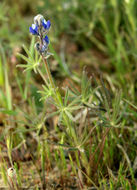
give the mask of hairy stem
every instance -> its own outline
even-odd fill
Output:
[[[51,74],[47,61],[44,57],[43,55],[42,58],[42,59],[45,65],[47,74],[51,85],[53,89],[55,89],[55,85],[53,80]]]
[[[48,77],[49,81],[51,85],[54,90],[55,94],[55,100],[58,101],[56,102],[60,104],[60,106],[63,106],[63,101],[61,95],[59,91],[56,87],[52,78],[52,77],[47,61],[42,54],[42,59],[45,65],[46,70]],[[63,118],[67,127],[68,127],[71,135],[72,135],[76,144],[77,140],[77,139],[75,131],[73,127],[71,125],[68,117],[64,112],[63,117]],[[44,80],[45,82],[45,80],[42,75],[41,75]],[[39,72],[40,74],[42,73],[40,72]]]

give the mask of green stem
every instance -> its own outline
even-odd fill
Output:
[[[50,82],[53,89],[55,89],[55,85],[51,75],[51,73],[46,59],[42,56],[43,61],[45,65],[48,77]]]
[[[54,81],[53,81],[51,73],[46,59],[42,56],[42,59],[45,65],[46,70],[48,77],[49,81],[51,85],[54,90],[55,94],[55,98],[58,103],[62,106],[63,106],[63,101],[61,95],[59,91],[55,86]],[[70,133],[73,137],[76,144],[77,140],[75,131],[71,125],[69,120],[66,114],[64,112],[63,116],[66,126],[68,126]],[[45,82],[46,84],[46,81],[43,75],[39,69],[40,76],[41,75]]]
[[[39,68],[38,67],[38,71],[41,77],[47,86],[47,82],[45,77]]]
[[[48,77],[49,80],[51,85],[54,90],[55,94],[56,92],[56,97],[54,98],[58,99],[58,101],[62,106],[63,104],[62,98],[58,90],[55,86],[54,81],[53,81],[51,73],[46,59],[42,56],[43,61],[45,65],[46,70]]]

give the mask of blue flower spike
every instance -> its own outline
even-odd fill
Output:
[[[34,35],[39,35],[38,30],[38,26],[34,24],[32,24],[32,25],[29,29],[30,33],[32,33]]]
[[[37,50],[41,55],[46,55],[44,56],[49,57],[51,54],[52,56],[52,54],[48,52],[48,46],[50,42],[49,38],[48,38],[47,34],[49,31],[51,24],[50,20],[46,21],[42,15],[40,14],[39,14],[35,16],[34,19],[34,24],[32,24],[32,25],[29,29],[30,33],[34,35],[37,35],[39,39],[39,43],[38,41],[35,46]]]

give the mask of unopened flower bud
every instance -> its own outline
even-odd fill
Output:
[[[41,14],[38,14],[38,15],[34,17],[34,24],[38,25],[39,26],[40,26],[42,21],[44,18]]]

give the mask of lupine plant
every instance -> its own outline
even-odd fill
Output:
[[[39,69],[38,70],[40,75],[41,75],[45,82],[46,86],[44,86],[44,90],[42,93],[44,92],[46,96],[46,100],[49,97],[51,97],[53,101],[53,105],[54,103],[58,110],[58,113],[60,113],[60,120],[63,117],[65,124],[69,128],[69,132],[73,137],[76,143],[76,135],[74,130],[70,123],[69,118],[70,115],[71,117],[71,113],[68,112],[71,111],[71,105],[67,105],[67,97],[65,101],[63,103],[63,98],[62,98],[60,93],[58,87],[56,87],[51,74],[47,61],[47,58],[52,54],[48,52],[49,39],[47,35],[48,32],[50,28],[51,24],[49,20],[47,21],[44,19],[42,15],[36,15],[38,16],[34,17],[34,23],[29,29],[31,34],[38,36],[39,40],[40,41],[35,44],[36,49],[42,58],[43,62],[44,62],[48,78],[48,80],[44,77]],[[81,106],[79,107],[73,108],[73,110],[76,109],[81,108]],[[74,103],[72,102],[71,104],[73,105]],[[68,97],[68,93],[67,91],[67,95]]]
[[[46,71],[48,78],[48,79],[45,77],[39,68],[39,62],[34,61],[31,54],[30,53],[26,48],[24,48],[29,57],[30,58],[26,58],[26,57],[20,54],[19,54],[24,60],[28,62],[28,66],[22,65],[18,65],[18,66],[27,68],[26,69],[26,70],[30,69],[34,69],[35,73],[36,72],[38,71],[45,83],[43,86],[44,91],[39,91],[40,93],[44,95],[44,99],[50,101],[51,103],[52,104],[56,106],[57,110],[53,115],[58,114],[59,114],[59,122],[60,122],[67,127],[66,130],[68,134],[71,138],[69,140],[71,147],[69,148],[79,150],[79,144],[73,122],[74,119],[72,119],[73,117],[71,114],[72,111],[82,108],[82,105],[78,106],[74,106],[80,100],[80,96],[78,96],[78,98],[73,99],[73,100],[69,105],[68,103],[69,99],[68,98],[69,92],[67,89],[64,99],[62,97],[59,91],[59,88],[55,86],[54,80],[53,79],[47,62],[47,58],[52,54],[48,52],[49,40],[47,34],[49,31],[51,25],[50,20],[46,21],[42,15],[37,15],[34,19],[34,23],[29,29],[30,33],[33,35],[37,36],[39,40],[35,45],[36,50],[39,54],[40,58],[37,58],[37,60],[41,61],[40,57],[41,58],[45,66]],[[43,187],[44,188],[45,187],[45,183],[44,182]],[[77,157],[78,159],[78,154]]]
[[[45,105],[50,105],[50,111],[53,113],[44,112],[44,118],[42,115],[42,120],[37,124],[34,121],[33,124],[38,126],[37,129],[37,136],[39,136],[40,130],[44,126],[46,121],[50,118],[57,116],[58,120],[56,128],[58,135],[58,142],[55,143],[56,148],[53,157],[51,158],[49,146],[54,143],[50,141],[46,134],[43,140],[39,139],[39,148],[41,160],[42,175],[40,174],[43,189],[46,189],[45,172],[46,167],[44,162],[50,158],[56,161],[61,174],[66,174],[67,164],[69,161],[74,174],[77,178],[77,184],[80,189],[84,189],[84,183],[95,186],[98,190],[97,184],[99,182],[93,179],[98,178],[103,174],[97,169],[101,169],[101,161],[103,153],[105,158],[108,162],[108,168],[114,160],[109,158],[108,153],[112,158],[116,149],[116,144],[123,142],[120,138],[119,142],[112,143],[109,138],[108,133],[115,141],[118,131],[124,126],[123,119],[127,105],[123,104],[121,92],[117,92],[116,95],[107,89],[102,78],[100,84],[93,78],[88,78],[85,69],[83,72],[79,89],[75,88],[75,84],[70,84],[70,87],[62,89],[57,86],[51,74],[50,68],[48,64],[48,57],[54,54],[49,52],[50,41],[48,35],[47,35],[51,27],[51,23],[49,19],[47,22],[41,14],[34,17],[34,22],[29,29],[30,33],[38,39],[34,46],[34,37],[31,44],[35,47],[35,51],[30,51],[24,46],[27,56],[20,54],[18,55],[28,63],[25,65],[17,65],[25,68],[26,71],[32,70],[40,75],[44,82],[43,89],[38,91],[42,96],[40,101],[45,101]],[[90,85],[93,80],[94,82],[94,88]],[[43,71],[43,66],[46,71],[46,76]],[[109,153],[109,142],[111,146],[111,150]],[[105,153],[102,152],[106,149]],[[45,156],[46,152],[48,156]]]

